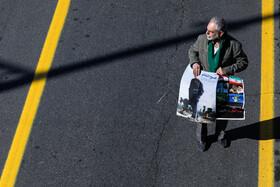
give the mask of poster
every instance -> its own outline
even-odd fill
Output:
[[[198,79],[195,79],[192,68],[191,69],[190,64],[186,69],[183,75],[181,80],[178,100],[177,111],[177,115],[190,119],[192,121],[203,123],[212,123],[216,120],[245,120],[245,115],[244,105],[245,103],[244,84],[242,79],[235,77],[220,76],[214,73],[202,71]]]
[[[177,115],[188,118],[193,121],[204,123],[214,123],[216,116],[216,89],[219,76],[213,73],[202,71],[198,79],[195,79],[192,68],[191,69],[190,64],[186,69],[181,80],[179,95],[178,105],[177,110]]]
[[[244,120],[245,118],[245,112],[244,108],[245,102],[244,83],[242,79],[235,77],[231,76],[229,77],[223,76],[219,78],[217,86],[217,109],[216,116],[217,120]]]

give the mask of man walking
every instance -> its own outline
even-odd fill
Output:
[[[227,27],[225,22],[223,18],[217,17],[212,17],[208,25],[206,33],[198,36],[197,41],[190,47],[189,52],[190,64],[193,69],[193,73],[196,79],[200,75],[200,71],[202,70],[210,72],[214,72],[219,75],[233,75],[234,73],[242,71],[246,69],[248,65],[248,60],[246,55],[242,49],[242,44],[227,33]],[[217,120],[216,123],[216,130],[215,130],[218,141],[222,148],[227,146],[227,140],[225,136],[225,131],[228,121]],[[198,140],[198,146],[199,150],[204,151],[206,147],[207,128],[207,124],[203,124],[197,123],[197,129],[196,133]]]

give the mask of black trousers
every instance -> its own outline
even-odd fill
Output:
[[[195,118],[196,117],[197,109],[197,104],[199,100],[198,97],[198,95],[193,95],[190,100],[190,104],[192,108],[192,117]]]
[[[228,120],[217,120],[216,122],[215,135],[217,136],[218,140],[220,140],[224,138],[225,138],[225,130],[227,126],[228,122]],[[197,127],[196,131],[197,139],[200,141],[206,141],[207,133],[207,124],[205,123],[197,123]],[[211,125],[210,123],[209,125]]]

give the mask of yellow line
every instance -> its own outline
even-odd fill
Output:
[[[266,121],[265,123],[261,123],[260,128],[259,154],[259,169],[258,186],[263,187],[269,187],[274,186],[274,158],[273,154],[274,144],[274,140],[261,140],[265,137],[273,137],[273,128],[274,108],[274,101],[273,103],[274,96],[273,92],[274,92],[274,18],[263,19],[262,24],[262,32],[261,65],[261,93],[260,116],[260,122]],[[271,16],[274,14],[274,0],[262,0],[262,17]]]
[[[42,52],[37,66],[34,78],[29,90],[25,104],[19,122],[5,165],[2,174],[0,182],[0,187],[5,187],[14,186],[18,172],[28,139],[33,123],[40,101],[41,96],[43,92],[46,80],[46,75],[50,68],[56,49],[59,38],[65,21],[70,3],[70,0],[59,0],[54,14]],[[38,76],[42,73],[45,73],[43,77]]]

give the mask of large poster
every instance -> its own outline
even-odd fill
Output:
[[[177,115],[190,119],[192,121],[203,123],[212,123],[216,120],[241,120],[245,119],[245,114],[244,107],[245,101],[244,88],[244,84],[242,79],[236,77],[218,76],[217,74],[208,72],[202,71],[198,79],[195,79],[192,68],[191,69],[190,64],[186,69],[181,79],[179,95],[177,110]]]
[[[191,69],[190,64],[186,69],[181,80],[179,95],[178,105],[177,110],[177,115],[188,118],[193,121],[204,123],[214,123],[216,116],[216,89],[219,76],[213,73],[202,71],[198,79],[195,79],[192,68]]]

